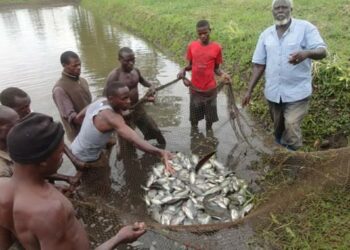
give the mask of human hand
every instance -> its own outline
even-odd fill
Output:
[[[232,83],[231,82],[231,78],[227,73],[223,72],[221,76],[222,80],[223,78],[223,83],[226,84]]]
[[[119,243],[130,243],[136,240],[147,231],[145,229],[145,224],[142,222],[135,222],[134,225],[129,225],[125,226],[119,230],[119,231],[116,235],[116,236],[118,239]]]
[[[186,73],[187,72],[183,69],[177,74],[177,78],[179,79],[183,79],[185,77]]]
[[[152,95],[154,95],[156,92],[156,87],[153,83],[149,88],[148,92]]]
[[[191,84],[190,80],[186,78],[182,78],[183,80],[183,84],[187,87],[189,87]]]
[[[148,96],[146,99],[147,102],[155,102],[155,96]]]
[[[242,107],[244,107],[250,103],[251,97],[251,92],[249,91],[248,90],[242,100]]]
[[[308,59],[308,51],[296,51],[298,52],[291,53],[288,58],[288,62],[294,65],[298,64],[305,60],[307,57]]]
[[[76,175],[74,176],[68,176],[67,182],[72,186],[76,187],[80,185],[81,183],[82,172],[81,171],[77,171]]]
[[[169,162],[169,160],[173,158],[174,155],[170,152],[166,150],[161,150],[161,157],[163,162],[165,166],[165,171],[171,174],[174,174],[175,172],[175,171]]]
[[[60,192],[64,195],[68,197],[75,192],[76,188],[76,187],[71,185],[67,186],[69,185],[59,184],[54,184],[54,187]]]

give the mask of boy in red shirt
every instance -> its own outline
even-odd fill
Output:
[[[184,83],[190,87],[190,121],[193,130],[197,130],[199,121],[205,118],[207,131],[212,129],[212,124],[218,120],[216,100],[217,96],[217,85],[215,79],[214,73],[223,78],[225,83],[229,83],[230,77],[220,69],[220,64],[222,64],[222,48],[218,43],[210,41],[210,33],[211,31],[209,22],[206,20],[202,20],[197,23],[196,27],[198,36],[198,40],[194,41],[189,44],[187,49],[186,58],[188,61],[188,65],[179,72],[178,77],[180,78],[184,78],[187,71],[192,71],[192,78],[190,83],[185,79]]]

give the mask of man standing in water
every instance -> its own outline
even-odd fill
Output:
[[[302,146],[302,133],[300,128],[303,118],[307,114],[309,101],[312,91],[311,61],[323,59],[326,55],[326,46],[316,27],[307,21],[291,18],[293,7],[292,0],[272,0],[272,13],[275,21],[275,25],[268,27],[260,36],[252,59],[253,65],[253,74],[249,84],[247,92],[242,101],[243,106],[248,105],[254,88],[265,71],[265,88],[264,93],[269,105],[270,112],[274,127],[274,134],[276,142],[291,150],[296,150]]]
[[[0,100],[1,104],[10,108],[17,112],[17,113],[21,119],[22,118],[29,114],[31,111],[30,107],[31,101],[31,100],[27,93],[23,91],[23,90],[16,87],[9,87],[2,91],[0,95]]]
[[[61,54],[60,60],[63,67],[62,77],[57,81],[53,89],[53,99],[59,111],[69,141],[72,142],[78,133],[84,117],[82,110],[91,103],[92,99],[88,84],[86,80],[80,76],[81,70],[81,62],[79,56],[75,53],[71,51],[67,51]]]
[[[106,87],[107,87],[113,82],[117,81],[125,83],[130,90],[130,94],[131,106],[138,102],[139,98],[139,94],[138,89],[139,83],[146,87],[150,88],[151,91],[154,90],[154,86],[145,79],[143,77],[138,69],[134,68],[135,60],[135,54],[129,47],[124,47],[119,50],[118,57],[121,67],[115,69],[111,71],[107,78]],[[144,139],[147,140],[156,139],[159,145],[165,148],[166,141],[154,120],[147,113],[142,105],[138,105],[132,112],[131,114],[126,117],[126,121],[129,126],[133,128],[138,127],[144,135]]]
[[[209,22],[206,20],[201,20],[196,25],[198,40],[191,42],[187,49],[186,59],[188,60],[188,65],[181,70],[178,75],[179,78],[184,78],[186,74],[186,71],[192,71],[192,80],[191,78],[192,85],[189,85],[190,89],[190,121],[193,130],[197,130],[199,121],[205,118],[207,131],[212,130],[212,124],[218,120],[217,109],[217,86],[214,74],[218,75],[224,79],[224,82],[229,83],[230,77],[219,68],[223,61],[222,56],[222,48],[218,43],[210,41],[210,34],[211,30]]]
[[[45,181],[45,176],[55,174],[62,162],[64,144],[63,140],[64,132],[61,124],[53,122],[52,118],[42,114],[32,113],[13,127],[8,136],[8,151],[15,164],[13,178],[0,179],[1,190],[6,192],[5,196],[0,196],[0,229],[5,229],[12,232],[17,238],[25,249],[90,249],[88,238],[83,226],[75,217],[73,207],[69,200],[64,196],[52,185]],[[143,223],[137,223],[133,226],[128,226],[123,228],[112,238],[101,245],[96,249],[112,249],[120,243],[133,241],[145,232]],[[1,249],[8,249],[12,242],[9,234],[5,235],[4,231],[0,231]]]

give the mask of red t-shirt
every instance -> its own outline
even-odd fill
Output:
[[[192,61],[192,78],[191,80],[194,86],[201,90],[208,90],[216,87],[216,82],[214,77],[214,73],[215,65],[218,65],[222,63],[222,50],[220,45],[215,42],[211,42],[207,45],[202,45],[200,41],[194,41],[189,44],[186,56],[187,60]]]

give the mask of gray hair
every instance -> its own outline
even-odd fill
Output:
[[[290,7],[293,8],[293,0],[272,0],[272,8],[273,10],[274,5],[278,2],[282,1],[288,4],[289,4]]]

